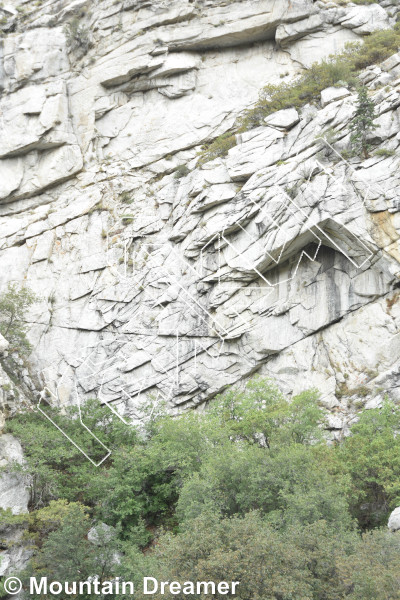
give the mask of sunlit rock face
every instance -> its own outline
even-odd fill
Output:
[[[113,404],[126,418],[134,418],[138,407],[147,397],[165,398],[173,412],[202,404],[231,384],[243,382],[254,373],[274,377],[288,395],[313,387],[321,389],[321,402],[332,411],[331,430],[345,431],[358,405],[375,406],[385,394],[399,400],[399,323],[399,153],[400,59],[397,55],[363,73],[378,113],[374,135],[377,146],[393,152],[350,163],[340,158],[349,138],[348,123],[354,113],[356,94],[344,85],[323,91],[320,104],[271,114],[262,126],[239,135],[227,155],[201,165],[197,157],[202,145],[229,130],[245,108],[253,105],[264,85],[292,81],[304,68],[368,34],[394,25],[398,9],[392,1],[358,7],[312,0],[175,1],[44,1],[40,5],[14,0],[0,8],[4,33],[0,54],[0,289],[10,281],[24,282],[41,297],[27,317],[33,351],[28,361],[39,392],[46,387],[56,403],[66,404],[92,396]],[[71,42],[71,21],[80,29],[80,43]],[[328,143],[327,130],[337,128],[336,140]]]

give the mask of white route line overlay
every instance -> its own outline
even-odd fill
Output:
[[[50,394],[53,398],[57,400],[58,393],[58,389],[67,369],[69,365],[67,365],[64,370],[60,378],[56,388],[57,392],[57,396],[46,386],[43,388],[36,408],[46,419],[50,421],[71,444],[96,467],[99,467],[113,452],[94,434],[92,430],[88,428],[82,419],[80,395],[77,389],[76,383],[74,384],[80,423],[97,442],[106,450],[106,454],[100,461],[96,462],[52,419],[40,406],[41,402],[45,399],[46,393]],[[105,362],[109,362],[111,359],[106,360],[96,364],[90,358],[90,353],[87,357],[79,366],[90,363],[94,366],[101,365],[98,371],[83,377],[81,379],[92,377],[101,372],[103,373],[103,379],[106,372],[115,366],[113,365],[104,370],[103,366]],[[133,425],[124,419],[114,408],[108,400],[102,398],[102,394],[103,380],[98,393],[99,398],[111,411],[115,415],[127,426],[132,427]],[[129,400],[138,395],[142,392],[144,385],[142,385],[137,393],[130,395],[121,387],[122,393],[126,395]],[[158,388],[157,399],[161,396],[164,401],[168,401],[171,397],[166,395]],[[165,375],[170,378],[169,373],[159,365],[157,367],[164,371]],[[156,405],[155,403],[149,416],[151,418]],[[138,382],[146,381],[148,378],[141,378]],[[98,348],[99,344],[93,349],[92,354]],[[42,373],[51,367],[47,367],[40,372]],[[170,387],[168,392],[172,392],[172,387]]]
[[[268,296],[277,285],[293,280],[296,276],[302,259],[305,255],[311,262],[315,261],[322,243],[321,235],[327,239],[331,245],[344,255],[356,268],[361,268],[373,255],[360,238],[348,230],[346,226],[341,224],[342,228],[346,230],[349,236],[353,236],[368,255],[360,265],[324,231],[314,222],[305,229],[315,238],[318,244],[315,254],[311,256],[303,249],[297,262],[293,275],[287,279],[274,284],[264,277],[254,264],[250,264],[245,257],[225,235],[225,230],[214,235],[202,248],[200,254],[200,271],[203,270],[203,262],[204,250],[212,243],[215,238],[224,240],[226,244],[234,250],[238,257],[247,262],[247,268],[253,271],[270,289],[264,293],[264,297]],[[227,337],[239,326],[235,324],[232,329],[227,329],[203,307],[199,303],[180,282],[179,280],[166,270],[165,275],[169,278],[170,282],[180,288],[179,298],[194,311],[200,319],[209,327],[211,321],[213,325],[212,330],[220,337]],[[273,186],[277,191],[277,196],[283,198],[282,205],[285,209],[289,209],[299,226],[303,226],[310,217],[278,186]],[[131,286],[138,283],[135,274],[127,275],[127,267],[129,262],[127,250],[132,244],[133,239],[124,237],[123,242],[123,253],[124,273],[116,272],[114,263],[109,265],[113,273],[124,280],[132,281]],[[264,208],[251,198],[248,199],[256,207],[260,214],[267,217],[284,236],[284,242],[277,260],[265,248],[261,249],[278,265],[287,242],[287,235],[273,217],[269,216]],[[182,263],[194,273],[197,278],[202,279],[202,274],[181,256],[171,246],[170,250],[174,253],[176,259]],[[232,291],[237,292],[253,289],[261,292],[264,286],[235,286],[223,286],[223,292]],[[230,224],[230,229],[233,225],[240,229],[255,243],[260,243],[237,221]],[[166,244],[147,242],[148,249],[145,254],[145,258],[154,253],[154,246],[166,247]],[[109,252],[111,248],[109,243],[111,235],[119,236],[118,225],[114,225],[107,235],[107,247]],[[249,326],[248,321],[232,307],[232,311],[245,327]],[[144,251],[143,246],[133,253],[136,261]],[[218,243],[219,265],[221,252],[220,244]],[[206,314],[206,319],[198,312],[199,310]],[[303,214],[303,220],[298,219],[299,214]],[[251,299],[245,310],[253,303]],[[183,294],[189,297],[189,301],[184,298]],[[317,230],[321,234],[317,235],[313,229]],[[219,274],[219,281],[216,290],[221,283]],[[315,201],[315,196],[308,190]],[[193,309],[195,304],[198,310]],[[294,209],[289,205],[293,205]]]
[[[243,254],[225,235],[225,230],[214,235],[201,250],[201,257],[200,264],[203,269],[203,253],[205,248],[214,240],[218,240],[219,265],[221,265],[220,254],[221,253],[220,240],[223,239],[227,245],[235,251],[238,257],[243,259],[247,264],[247,268],[255,272],[267,285],[271,289],[263,296],[266,297],[271,294],[274,288],[295,279],[303,257],[307,257],[312,262],[316,261],[320,248],[323,242],[321,238],[325,238],[358,269],[371,259],[373,252],[364,244],[360,238],[348,230],[346,226],[342,224],[341,225],[349,235],[354,237],[366,252],[367,254],[366,258],[359,264],[328,235],[318,224],[314,222],[305,229],[315,237],[318,244],[313,257],[303,249],[297,262],[293,275],[285,280],[273,283],[266,278],[257,268],[254,263],[250,263]],[[304,224],[310,217],[290,197],[277,186],[277,196],[283,196],[287,203],[284,209],[288,208],[295,217],[299,225]],[[255,289],[259,291],[267,288],[256,286],[223,286],[223,291],[238,291],[242,290]],[[277,266],[280,263],[287,240],[285,233],[285,240],[282,246],[278,259],[276,259],[263,248],[264,253],[266,253]],[[244,229],[240,223],[237,222],[232,224],[237,226],[255,243],[261,244],[257,239]],[[266,215],[269,220],[282,232],[282,227],[270,216]],[[249,199],[256,207],[260,209],[260,214],[265,214],[265,208],[261,208],[255,201],[250,198]],[[233,308],[233,310],[240,319],[248,326],[248,322]],[[297,218],[299,212],[304,216],[304,220],[301,224]],[[217,287],[222,286],[219,274]],[[321,236],[318,235],[311,229],[316,228]],[[290,204],[294,205],[295,209],[290,208]],[[200,278],[202,277],[201,273],[197,272]],[[313,198],[316,199],[314,195],[310,193]]]
[[[96,441],[105,449],[107,453],[100,461],[96,463],[75,441],[71,439],[67,433],[56,423],[40,408],[40,404],[43,398],[41,394],[41,396],[36,407],[45,418],[49,420],[72,445],[96,467],[98,467],[111,455],[112,451],[83,423],[82,418],[80,400],[75,385],[75,392],[78,399],[77,403],[79,414],[79,419],[81,424]],[[53,393],[46,386],[42,393],[43,395],[46,391],[55,397]]]
[[[311,262],[315,261],[322,243],[321,238],[311,229],[314,228],[323,236],[357,268],[361,268],[373,255],[360,238],[350,232],[345,225],[340,224],[348,233],[356,238],[360,244],[370,255],[359,265],[324,231],[315,222],[305,228],[318,240],[318,245],[313,257],[303,249],[297,262],[293,275],[287,279],[274,284],[264,277],[254,264],[249,264],[243,253],[239,250],[235,246],[225,235],[225,229],[220,233],[214,235],[201,249],[200,258],[201,272],[203,269],[202,264],[204,252],[207,246],[217,238],[218,244],[219,264],[221,264],[221,238],[231,248],[250,266],[246,267],[254,271],[258,277],[266,283],[269,289],[266,296],[270,295],[274,287],[292,280],[296,277],[303,256],[307,257]],[[81,424],[96,441],[106,450],[107,454],[97,463],[80,448],[40,407],[43,397],[41,396],[37,405],[37,409],[97,468],[111,455],[111,450],[105,446],[89,428],[82,421],[80,398],[75,382],[75,392],[78,402],[79,419]],[[201,311],[205,312],[209,320],[205,319],[199,312],[195,311],[198,317],[208,325],[210,320],[222,329],[227,338],[231,332],[225,329],[188,291],[174,276],[167,272],[167,278],[182,290],[177,296],[194,311],[193,304],[182,298],[182,293],[186,294],[190,299]],[[263,247],[263,251],[278,265],[282,257],[287,241],[287,233],[283,231],[281,226],[271,217],[265,213],[265,209],[252,199],[249,198],[253,205],[275,225],[280,233],[284,232],[284,242],[277,260]],[[296,219],[300,211],[305,219],[301,226],[308,220],[308,216],[279,186],[275,186],[279,194],[287,201],[284,208],[289,210]],[[105,399],[103,394],[104,378],[108,369],[100,369],[95,373],[86,376],[86,378],[91,377],[102,371],[102,378],[99,391],[99,399],[126,425],[131,426],[111,405],[109,401]],[[127,275],[127,269],[128,263],[127,252],[133,240],[125,239],[123,247],[124,279],[134,280],[134,284],[138,284],[134,275]],[[176,377],[174,383],[179,385],[180,377],[179,350],[179,334],[177,334],[176,343]],[[172,251],[178,260],[183,262],[185,266],[191,269],[199,279],[204,278],[202,274],[190,264],[171,247]],[[254,289],[259,291],[266,288],[256,286],[224,286],[223,291],[236,291]],[[210,357],[208,350],[214,346],[212,345],[206,348],[195,339],[194,357],[195,361],[195,373],[197,373],[197,348],[198,344]],[[235,222],[229,227],[236,226],[242,230],[244,234],[251,238],[252,242],[259,243],[239,222]],[[226,338],[220,334],[217,328],[213,328],[221,343],[217,359],[221,354]],[[324,138],[320,137],[347,165],[354,173],[355,171],[351,166]],[[130,395],[121,387],[122,392],[129,399],[136,397],[142,392],[144,385],[142,384],[134,395]],[[116,270],[114,264],[109,264],[110,270],[120,278],[121,274]],[[247,327],[249,323],[234,309],[232,310]],[[157,366],[171,381],[171,376],[161,365]],[[107,255],[110,251],[109,238],[111,231],[107,234]],[[342,186],[344,184],[329,172],[329,176]],[[82,364],[91,362],[93,366],[97,366],[90,359],[90,354]],[[322,171],[326,172],[326,168],[317,161]],[[148,246],[156,246],[160,244],[148,242]],[[46,389],[51,395],[55,397],[51,390],[44,388],[43,395]],[[222,284],[219,275],[217,287]],[[165,397],[158,388],[158,395]],[[290,203],[294,205],[296,212],[290,207]],[[143,382],[146,378],[141,378],[137,383]],[[367,195],[372,185],[368,184]],[[314,199],[314,195],[309,191]],[[119,235],[116,231],[114,235]],[[100,364],[104,365],[104,361]]]

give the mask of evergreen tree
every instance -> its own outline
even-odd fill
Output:
[[[366,159],[369,157],[370,144],[368,141],[368,137],[377,126],[373,123],[376,116],[374,103],[368,96],[367,88],[363,86],[358,89],[358,101],[355,113],[349,127],[352,132],[350,141],[353,154],[355,155],[359,155],[363,154]]]

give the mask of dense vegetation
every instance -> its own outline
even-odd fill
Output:
[[[199,165],[220,156],[225,155],[236,143],[234,134],[249,130],[263,124],[264,119],[269,115],[279,110],[293,107],[299,109],[308,103],[319,102],[321,90],[336,85],[348,85],[353,86],[357,84],[357,75],[366,67],[381,62],[396,52],[400,46],[400,22],[392,29],[377,31],[366,37],[364,42],[351,42],[347,44],[344,51],[314,64],[294,81],[288,83],[270,84],[263,88],[255,105],[244,112],[232,131],[225,133],[217,138],[211,143],[204,146],[200,155]]]
[[[9,351],[12,352],[18,351],[21,355],[30,351],[30,345],[26,336],[26,326],[25,319],[27,310],[37,299],[36,295],[27,287],[20,287],[14,283],[9,283],[5,291],[0,296],[0,332],[10,344]]]
[[[91,400],[82,408],[82,419],[113,452],[97,470],[49,421],[36,412],[22,414],[9,421],[8,430],[21,440],[27,457],[26,469],[33,475],[32,507],[29,515],[15,516],[3,511],[2,522],[23,524],[35,554],[23,577],[44,574],[55,580],[82,580],[96,572],[104,581],[116,574],[137,583],[146,575],[165,580],[241,580],[236,598],[243,600],[387,600],[400,598],[400,535],[386,531],[387,515],[400,501],[400,409],[388,402],[380,409],[365,411],[352,429],[352,435],[340,444],[328,444],[324,427],[325,416],[315,391],[304,392],[288,403],[272,382],[256,378],[242,391],[233,388],[214,401],[205,412],[191,412],[175,419],[160,412],[140,428],[127,427],[106,408]],[[77,422],[74,408],[63,415],[51,415],[92,458],[101,457],[98,445]],[[114,529],[98,527],[97,546],[85,537],[93,525],[103,522]],[[134,597],[143,598],[139,585]]]

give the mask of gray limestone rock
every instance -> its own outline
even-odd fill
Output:
[[[346,43],[393,24],[397,10],[393,3],[356,6],[305,0],[224,2],[209,0],[200,9],[189,1],[100,0],[80,20],[89,40],[86,55],[72,49],[64,28],[79,3],[64,0],[35,7],[26,1],[26,16],[21,20],[12,1],[6,4],[7,19],[15,19],[15,31],[7,30],[0,53],[0,111],[0,292],[11,281],[25,282],[41,299],[26,314],[33,351],[21,378],[26,383],[33,372],[38,392],[49,387],[60,406],[77,400],[74,393],[112,403],[125,419],[140,419],[142,405],[152,398],[165,400],[173,413],[204,403],[231,384],[240,383],[255,372],[275,378],[289,396],[311,386],[321,389],[321,403],[333,412],[330,423],[333,437],[349,430],[355,398],[369,408],[379,405],[382,390],[399,402],[400,321],[399,298],[400,256],[399,139],[399,53],[361,73],[378,115],[372,141],[377,147],[368,159],[348,157],[349,124],[357,104],[355,91],[346,87],[323,89],[320,103],[271,113],[260,126],[232,137],[229,132],[243,111],[254,104],[265,85],[291,81],[312,63],[342,49]],[[25,403],[2,367],[0,371],[0,426]],[[5,474],[3,503],[17,511],[27,510],[27,482]],[[199,162],[198,152],[217,138],[227,151]],[[0,336],[0,353],[8,350]],[[356,395],[361,386],[369,393]]]
[[[30,495],[29,478],[23,474],[10,470],[14,464],[19,465],[23,464],[23,453],[22,448],[18,440],[9,434],[4,434],[0,436],[0,466],[2,469],[0,476],[0,507],[4,509],[11,509],[13,514],[19,514],[27,512]]]

